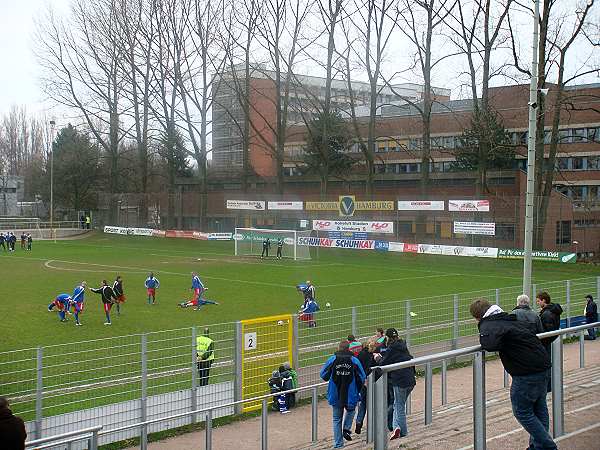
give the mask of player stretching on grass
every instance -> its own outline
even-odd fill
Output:
[[[68,320],[65,316],[66,312],[68,312],[71,302],[71,295],[62,293],[58,295],[53,302],[48,305],[48,311],[52,312],[55,306],[58,310],[58,315],[61,322],[64,322]]]
[[[117,300],[112,288],[108,284],[106,280],[103,280],[100,287],[95,289],[91,288],[92,292],[100,294],[106,316],[106,321],[103,325],[111,325],[110,313],[113,303]]]
[[[114,294],[116,298],[116,302],[117,314],[120,315],[120,305],[125,302],[126,298],[124,294],[122,281],[122,277],[121,276],[117,276],[114,282],[112,287]]]
[[[75,325],[80,326],[82,325],[79,320],[79,314],[83,311],[84,307],[84,300],[85,290],[87,286],[86,282],[82,281],[79,285],[75,287],[73,294],[71,297],[71,304],[74,309]]]
[[[156,289],[158,289],[160,285],[159,281],[158,279],[154,277],[153,273],[151,272],[148,277],[145,281],[145,286],[147,290],[148,300],[148,304],[155,304],[155,299]]]
[[[193,296],[192,300],[182,302],[178,305],[183,308],[194,306],[196,310],[199,310],[201,305],[210,304],[218,304],[216,301],[208,300],[203,298],[204,292],[208,289],[204,287],[204,286],[196,272],[192,272],[192,284]]]

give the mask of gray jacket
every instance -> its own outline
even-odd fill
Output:
[[[516,316],[518,321],[528,322],[527,323],[530,329],[536,334],[544,332],[544,328],[543,327],[540,319],[537,313],[528,306],[521,305],[516,307],[512,310],[512,314]]]

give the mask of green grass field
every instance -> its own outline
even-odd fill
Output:
[[[34,242],[33,253],[18,250],[13,254],[0,254],[0,271],[4,275],[0,288],[0,300],[6,315],[3,321],[0,351],[187,327],[194,325],[214,324],[274,314],[296,312],[301,300],[293,286],[310,278],[317,287],[317,296],[321,303],[328,301],[335,308],[509,286],[518,286],[521,282],[522,261],[518,261],[386,253],[355,250],[320,249],[318,258],[314,251],[312,261],[278,261],[274,259],[240,258],[233,257],[233,243],[107,235],[99,233],[80,240],[49,242]],[[85,279],[91,287],[97,287],[104,277],[112,283],[116,274],[122,274],[127,299],[120,317],[113,314],[113,326],[103,326],[104,318],[100,297],[90,292],[86,293],[86,308],[81,317],[84,327],[75,327],[73,320],[60,324],[56,314],[46,312],[46,305],[59,293],[71,293],[77,282]],[[540,283],[565,279],[600,275],[600,270],[594,266],[587,266],[536,262],[534,266],[534,281]],[[176,308],[177,303],[190,295],[190,273],[197,270],[208,289],[207,297],[221,302],[219,306],[207,306],[199,311]],[[149,271],[153,271],[161,282],[157,305],[147,306],[143,282]]]

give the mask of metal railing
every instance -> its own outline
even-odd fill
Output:
[[[367,442],[373,442],[375,450],[387,450],[388,439],[387,424],[387,373],[401,369],[418,366],[425,366],[425,395],[424,418],[425,426],[433,423],[432,404],[432,364],[436,362],[443,362],[457,357],[473,355],[473,449],[478,450],[486,450],[486,400],[485,377],[485,351],[478,345],[412,359],[412,360],[376,368],[369,376],[367,384],[368,390],[367,411]],[[563,338],[552,341],[552,367],[551,371],[552,393],[552,435],[556,438],[564,434],[563,360]],[[575,334],[579,334],[579,346],[580,368],[585,367],[584,352],[584,333],[586,329],[600,327],[600,322],[583,325],[538,334],[538,339]],[[382,373],[381,377],[375,382],[376,372]],[[445,383],[445,376],[442,376],[442,383]]]
[[[100,425],[98,426],[91,427],[38,439],[25,442],[25,448],[34,448],[38,450],[59,445],[66,445],[69,450],[72,444],[85,439],[89,450],[98,450],[98,436],[103,427],[104,426]]]

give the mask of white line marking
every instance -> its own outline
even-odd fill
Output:
[[[323,285],[319,285],[319,288],[326,288],[344,286],[360,285],[365,284],[381,283],[399,281],[418,279],[435,278],[444,277],[458,276],[462,274],[449,274],[444,274],[434,275],[414,276],[410,277],[394,278],[378,280],[361,281],[357,282],[353,282],[338,284]]]
[[[600,422],[583,428],[573,432],[565,434],[555,439],[555,442],[559,442],[561,441],[580,434],[594,429],[600,427]]]

